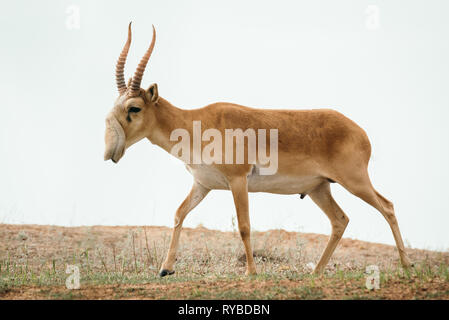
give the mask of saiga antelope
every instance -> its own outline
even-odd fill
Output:
[[[201,202],[211,189],[231,190],[235,204],[239,230],[244,246],[246,257],[246,274],[255,274],[256,270],[250,240],[250,228],[248,192],[266,192],[280,194],[293,194],[308,195],[329,218],[332,230],[328,243],[314,271],[316,273],[322,272],[334,251],[349,221],[345,214],[332,197],[329,183],[336,182],[378,210],[390,225],[403,267],[410,266],[393,208],[393,204],[374,189],[369,178],[367,168],[371,152],[371,146],[365,131],[352,121],[338,112],[327,109],[305,110],[282,110],[250,108],[230,103],[215,103],[199,109],[185,110],[176,107],[160,96],[155,83],[145,90],[140,87],[143,74],[154,47],[156,34],[153,26],[152,42],[140,62],[134,75],[126,86],[124,78],[124,67],[131,41],[131,23],[128,28],[128,37],[116,66],[116,81],[119,95],[112,110],[106,118],[105,149],[104,159],[118,162],[128,147],[144,138],[169,152],[176,142],[170,139],[171,132],[178,128],[184,128],[192,135],[192,121],[201,121],[204,128],[214,128],[221,132],[228,128],[253,128],[278,129],[278,170],[274,175],[258,175],[259,163],[227,164],[185,164],[195,179],[191,191],[176,212],[169,250],[160,270],[160,277],[174,273],[174,262],[183,222],[187,214]]]

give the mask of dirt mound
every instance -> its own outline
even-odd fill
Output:
[[[397,249],[392,246],[349,239],[342,239],[327,267],[324,276],[310,276],[311,266],[317,262],[327,242],[328,236],[275,230],[251,233],[254,255],[259,275],[251,278],[244,277],[245,259],[243,248],[238,232],[220,232],[202,227],[193,229],[185,228],[181,236],[174,276],[159,279],[158,272],[168,248],[171,232],[170,228],[133,226],[121,227],[96,226],[88,227],[65,227],[30,225],[12,225],[0,224],[0,298],[7,299],[27,298],[65,299],[82,298],[104,299],[117,298],[159,299],[168,298],[278,299],[393,298],[399,299],[424,298],[449,298],[449,253],[412,249],[406,249],[416,267],[405,271],[399,266]],[[65,286],[67,264],[79,266],[82,290],[68,290]],[[381,281],[381,290],[371,291],[366,289],[365,282],[367,275],[365,271],[368,265],[379,266]]]

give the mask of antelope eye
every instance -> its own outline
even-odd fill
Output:
[[[137,113],[141,111],[141,108],[135,107],[130,107],[128,110],[129,113]]]

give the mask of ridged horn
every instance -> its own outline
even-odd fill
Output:
[[[124,69],[126,60],[130,46],[131,42],[131,22],[129,23],[128,32],[128,37],[126,42],[118,59],[116,66],[116,81],[118,90],[121,96],[127,89],[126,85],[124,75]]]
[[[132,79],[130,91],[130,96],[138,95],[140,90],[140,86],[143,75],[144,72],[149,59],[152,53],[155,44],[156,36],[156,32],[153,24],[153,36],[152,41],[144,56],[142,58],[138,66]]]

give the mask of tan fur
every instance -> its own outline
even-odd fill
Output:
[[[202,129],[215,128],[224,135],[224,129],[278,129],[278,172],[270,176],[257,175],[257,164],[211,164],[186,164],[187,168],[194,177],[195,182],[190,193],[178,209],[175,218],[175,225],[167,257],[161,268],[161,275],[172,273],[180,233],[185,216],[204,198],[211,189],[230,189],[234,198],[240,233],[244,244],[247,261],[247,275],[256,273],[250,241],[250,227],[248,197],[248,192],[266,192],[284,194],[308,194],[329,218],[332,226],[332,233],[327,246],[314,272],[323,271],[343,234],[349,220],[333,199],[330,192],[329,181],[335,181],[380,211],[391,227],[403,266],[410,266],[403,244],[392,204],[378,193],[371,185],[367,169],[371,148],[367,135],[357,124],[338,112],[327,109],[305,110],[282,110],[250,108],[230,103],[215,103],[199,109],[186,110],[175,107],[166,100],[159,96],[157,86],[154,84],[146,90],[140,89],[140,94],[131,97],[125,93],[120,95],[107,119],[105,160],[111,159],[116,162],[120,160],[126,148],[145,138],[169,152],[177,141],[170,141],[170,134],[174,129],[185,128],[193,137],[193,121],[201,121]],[[121,140],[112,136],[123,129],[125,140],[122,146],[115,145]],[[137,113],[127,113],[130,107],[142,109]],[[129,115],[131,121],[126,120]]]

